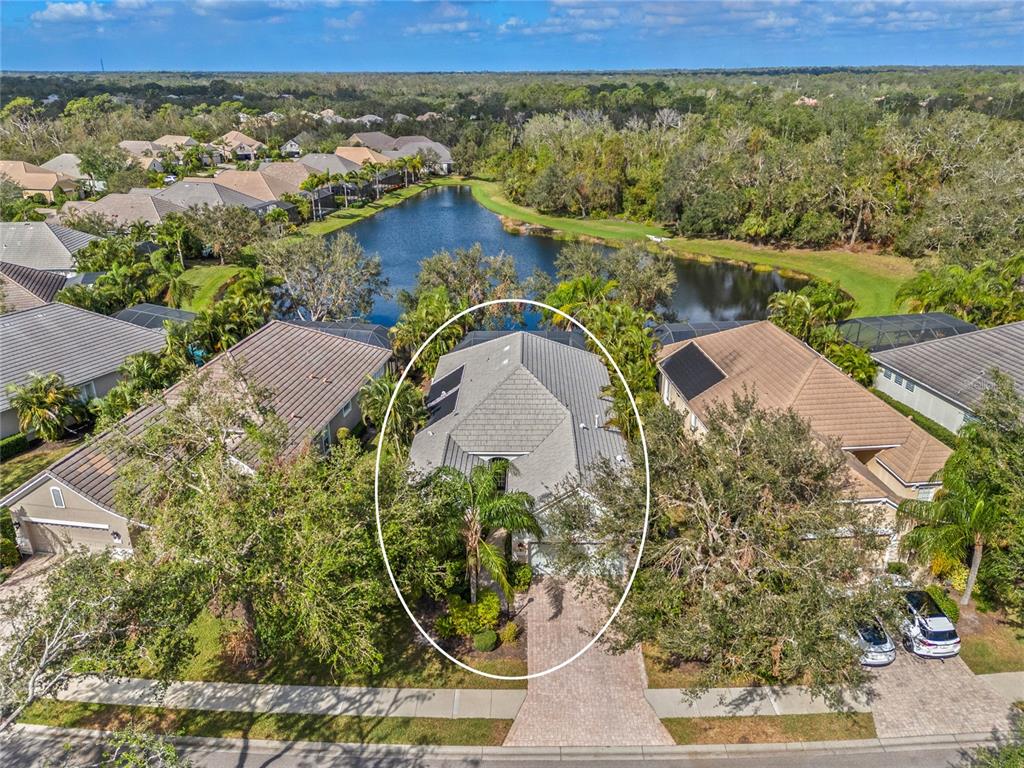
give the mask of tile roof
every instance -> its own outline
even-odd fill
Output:
[[[40,167],[61,174],[75,180],[85,179],[90,178],[81,171],[80,165],[81,161],[78,155],[71,153],[62,153],[40,165]]]
[[[302,327],[313,328],[328,333],[390,350],[391,346],[388,329],[383,325],[353,321],[318,321],[294,319],[284,321]]]
[[[282,455],[291,456],[302,450],[358,392],[368,376],[379,370],[391,357],[390,351],[312,329],[277,321],[273,321],[205,365],[201,371],[213,377],[223,374],[225,361],[235,360],[250,383],[271,390],[270,405],[287,426],[288,434]],[[113,510],[119,458],[110,445],[111,432],[107,432],[54,463],[46,471],[102,507]],[[167,390],[164,401],[153,402],[123,419],[119,427],[129,436],[140,434],[172,404],[183,386],[183,381]]]
[[[297,194],[299,190],[298,184],[281,176],[263,171],[249,171],[225,170],[214,177],[214,181],[220,185],[261,201],[268,202],[280,200],[283,194]]]
[[[184,208],[206,205],[234,205],[257,209],[264,205],[265,201],[220,183],[215,179],[186,177],[165,188],[157,190],[138,190],[138,193],[149,194],[153,197],[171,202]]]
[[[340,146],[335,149],[335,154],[344,159],[357,164],[361,166],[368,162],[372,162],[380,164],[387,163],[390,159],[382,154],[366,147],[348,147]]]
[[[243,144],[251,149],[267,148],[265,144],[247,135],[236,130],[232,130],[223,135],[214,143],[222,146],[231,151],[233,151]]]
[[[359,164],[335,154],[321,153],[309,153],[293,161],[320,173],[328,171],[332,173],[344,174],[359,169]]]
[[[895,371],[952,401],[970,409],[977,404],[983,392],[991,386],[990,369],[997,367],[1012,378],[1018,391],[1024,394],[1024,321],[928,341],[874,353],[873,357],[882,365]]]
[[[64,288],[66,283],[66,278],[58,272],[36,269],[22,265],[5,262],[0,262],[0,273],[5,279],[14,283],[36,298],[40,304],[52,301],[57,292]]]
[[[844,449],[882,449],[879,456],[906,484],[925,483],[941,468],[952,451],[851,379],[812,349],[766,320],[666,346],[659,355],[659,366],[664,372],[672,357],[690,347],[696,347],[724,373],[724,377],[708,385],[687,399],[694,412],[703,419],[713,402],[729,402],[732,395],[746,390],[755,393],[762,406],[775,409],[791,409],[809,422],[813,431],[825,437],[838,439]]]
[[[361,145],[381,153],[384,149],[391,149],[395,148],[396,139],[382,132],[376,131],[356,132],[350,137],[350,141],[357,142]]]
[[[447,353],[439,362],[434,378],[437,383],[462,367],[462,375],[447,394],[436,398],[438,409],[430,425],[416,434],[410,454],[411,463],[423,472],[445,465],[466,472],[489,454],[506,455],[523,454],[512,459],[507,487],[527,492],[543,503],[551,498],[563,481],[586,475],[589,468],[602,457],[618,465],[627,455],[626,444],[618,430],[607,426],[611,407],[601,391],[609,382],[606,368],[597,355],[534,334],[516,332]]]
[[[86,201],[70,201],[64,205],[63,211],[80,211],[99,214],[122,226],[129,226],[137,221],[145,221],[154,225],[160,224],[167,215],[173,212],[180,213],[186,211],[185,207],[151,194],[111,193],[94,202]]]
[[[408,157],[431,152],[437,155],[438,161],[443,164],[450,164],[452,161],[450,150],[444,145],[434,141],[426,140],[428,141],[414,141],[405,143],[401,147],[391,150],[386,150],[383,154],[390,158]]]
[[[16,264],[42,270],[71,271],[75,269],[73,255],[99,237],[51,222],[1,222],[0,227],[0,261]]]
[[[115,371],[127,356],[143,351],[159,352],[165,345],[164,333],[143,328],[66,304],[53,303],[34,309],[29,309],[0,317],[0,346],[4,350],[0,366],[0,411],[10,408],[8,385],[27,383],[31,372],[42,374],[54,372],[61,374],[67,384],[80,385]]]
[[[0,160],[0,175],[6,176],[28,192],[49,191],[58,186],[69,190],[75,188],[74,180],[60,173],[27,162],[15,160]]]

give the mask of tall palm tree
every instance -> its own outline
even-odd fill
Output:
[[[169,306],[180,308],[194,297],[197,287],[184,278],[185,269],[180,263],[166,259],[161,251],[155,251],[151,257],[152,273],[148,279],[149,289]]]
[[[414,181],[418,181],[422,172],[424,167],[423,156],[417,153],[409,158],[409,168],[413,174]]]
[[[423,293],[419,296],[415,307],[403,313],[390,332],[395,349],[401,352],[409,359],[431,334],[451,316],[462,309],[463,305],[453,305],[445,288],[441,287]],[[432,374],[440,357],[453,349],[466,331],[458,322],[449,325],[435,337],[417,358],[416,367],[428,375]]]
[[[187,222],[181,214],[170,213],[156,229],[155,236],[156,243],[166,249],[173,249],[177,256],[179,263],[183,269],[185,268],[184,251],[184,245],[189,233]]]
[[[405,379],[395,399],[388,427],[388,438],[390,443],[399,448],[409,445],[416,433],[427,422],[427,412],[424,405],[423,392]],[[398,381],[394,373],[390,372],[377,378],[369,377],[360,391],[359,402],[363,423],[373,425],[379,429],[383,423],[387,407]],[[378,433],[377,440],[382,436]]]
[[[33,431],[38,437],[47,442],[57,440],[63,435],[68,423],[81,417],[85,411],[78,388],[65,383],[63,377],[56,373],[44,374],[30,373],[28,382],[23,385],[8,384],[9,399],[18,416],[19,428],[24,432]]]
[[[948,473],[941,488],[933,501],[909,500],[900,505],[899,512],[900,519],[915,526],[902,537],[901,548],[914,551],[924,558],[943,556],[961,563],[968,548],[972,553],[967,584],[960,601],[962,605],[968,604],[976,581],[985,546],[993,541],[1001,526],[1002,518],[998,506],[979,489],[970,485],[960,473]]]
[[[794,291],[786,291],[773,294],[769,300],[768,307],[770,319],[777,325],[792,335],[806,342],[809,341],[814,327],[813,307],[807,295]]]
[[[380,195],[380,175],[383,165],[370,161],[364,164],[362,168],[369,176],[369,180],[373,180],[375,195],[375,199],[379,201]]]
[[[534,499],[524,491],[505,492],[500,489],[509,467],[507,460],[499,460],[474,467],[468,477],[451,467],[444,467],[436,471],[430,480],[431,486],[443,501],[450,514],[451,526],[447,535],[458,539],[464,547],[466,558],[465,567],[470,589],[470,602],[476,604],[481,573],[488,573],[507,598],[512,594],[508,579],[508,563],[499,548],[487,540],[494,534],[504,530],[505,535],[528,533],[540,538],[542,531],[534,513]]]
[[[571,317],[577,317],[591,308],[603,305],[615,290],[617,286],[616,281],[590,276],[585,276],[559,284],[553,292],[546,297],[545,301]],[[552,313],[550,322],[557,327],[569,327],[572,323],[563,316]]]

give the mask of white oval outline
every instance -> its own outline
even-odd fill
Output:
[[[378,435],[374,479],[374,502],[378,539],[387,572],[393,588],[407,614],[422,636],[443,656],[461,668],[486,678],[511,681],[528,680],[539,678],[563,668],[582,656],[600,639],[617,616],[629,594],[643,555],[649,521],[651,489],[648,449],[642,421],[633,393],[620,368],[601,341],[581,323],[573,317],[558,309],[542,302],[528,299],[503,298],[481,302],[454,315],[433,331],[413,355],[403,371],[389,401]],[[441,648],[419,622],[404,599],[393,573],[384,544],[379,499],[380,463],[385,442],[383,439],[396,397],[409,372],[419,356],[441,331],[465,315],[480,309],[501,304],[526,304],[548,310],[564,318],[582,330],[600,349],[613,366],[626,391],[639,427],[645,469],[645,500],[644,521],[640,543],[631,575],[622,596],[606,622],[590,641],[572,656],[554,666],[542,671],[523,675],[501,675],[485,672],[469,665],[454,657]]]

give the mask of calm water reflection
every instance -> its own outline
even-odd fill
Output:
[[[420,261],[440,250],[468,247],[479,241],[485,253],[491,255],[504,251],[514,257],[521,278],[526,278],[537,268],[553,275],[555,259],[564,242],[544,237],[512,235],[504,231],[497,216],[475,202],[469,188],[441,187],[420,194],[396,207],[385,210],[348,228],[368,252],[379,254],[393,293],[414,287]],[[676,264],[677,282],[672,307],[678,320],[741,319],[765,318],[767,299],[773,292],[800,286],[801,282],[783,278],[776,273],[761,273],[725,264],[704,264],[679,260]],[[393,299],[378,299],[370,319],[390,325],[397,319],[399,308]]]

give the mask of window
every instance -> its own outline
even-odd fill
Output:
[[[903,377],[901,375],[897,374],[895,377],[895,381],[896,385],[901,386],[903,385],[904,381]]]
[[[915,385],[912,381],[908,380],[907,379],[905,385],[907,390],[911,392],[915,391]]]
[[[508,468],[509,461],[506,458],[491,458],[488,463],[493,468],[501,468],[498,472],[496,480],[497,490],[503,494],[506,490],[507,486]]]
[[[890,380],[892,379],[892,371],[888,369],[884,369],[883,374],[884,378]]]
[[[695,414],[691,412],[690,417],[690,427],[691,431],[696,432],[698,428],[698,420]]]
[[[61,489],[57,487],[51,487],[50,491],[54,507],[61,509],[65,509],[65,504]]]
[[[79,396],[82,401],[87,403],[97,396],[94,382],[91,381],[79,386]]]
[[[345,403],[341,410],[341,416],[348,416],[352,409],[352,402],[350,401]]]

